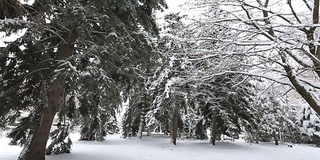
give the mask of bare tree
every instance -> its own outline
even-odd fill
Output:
[[[212,26],[210,27],[219,26],[221,30],[228,33],[225,37],[205,35],[200,38],[207,41],[215,42],[215,45],[219,48],[216,55],[241,55],[246,58],[246,63],[239,64],[239,66],[249,66],[247,72],[240,72],[244,74],[263,77],[289,86],[295,90],[319,115],[320,113],[320,98],[319,93],[320,85],[319,81],[320,71],[320,45],[319,40],[320,36],[319,26],[319,0],[298,0],[294,1],[290,0],[284,1],[254,0],[224,0],[210,1],[198,0],[194,6],[202,7],[208,9],[202,15],[202,19],[194,21],[202,26]],[[222,71],[220,74],[234,72],[241,73],[230,69]],[[232,50],[221,50],[221,48],[226,48],[227,45]],[[211,31],[207,27],[206,32]],[[217,11],[212,14],[212,10]]]

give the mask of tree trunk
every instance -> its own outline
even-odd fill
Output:
[[[300,82],[296,76],[295,74],[294,76],[294,72],[292,69],[289,65],[283,65],[284,68],[286,72],[288,78],[296,90],[304,99],[315,112],[320,115],[320,107],[319,103],[317,99],[313,93],[312,93]],[[287,61],[287,60],[282,54],[282,60],[285,64]]]
[[[151,129],[148,128],[147,131],[147,136],[151,136]]]
[[[63,78],[59,77],[50,85],[50,88],[48,92],[48,106],[43,109],[42,114],[39,125],[36,128],[34,133],[33,134],[31,139],[27,145],[21,153],[18,159],[19,160],[45,160],[45,152],[47,141],[50,131],[54,116],[59,109],[59,105],[60,99],[63,94],[64,88],[64,83]]]
[[[204,133],[205,129],[204,131],[203,120],[200,120],[196,125],[196,129],[195,134],[196,132],[196,138],[198,139],[202,139],[200,140],[206,139],[206,135]]]
[[[179,119],[179,106],[178,102],[176,102],[174,110],[174,113],[172,119],[172,129],[171,138],[171,142],[175,145],[176,145],[176,141],[178,133]]]
[[[169,120],[165,119],[164,122],[165,123],[164,126],[164,135],[169,135],[169,131],[170,127],[169,128],[170,124],[169,126]]]
[[[273,136],[275,143],[275,145],[279,145],[279,141],[275,131],[273,131]]]
[[[144,123],[144,113],[142,113],[140,119],[140,123],[137,135],[137,138],[141,139],[142,137],[143,128],[144,126],[143,127]]]
[[[211,136],[210,140],[212,145],[215,145],[216,140],[217,136],[217,128],[218,130],[217,126],[218,128],[217,123],[217,118],[216,111],[213,111],[211,126]]]
[[[255,134],[254,133],[255,137],[254,136],[255,139],[255,143],[258,144],[260,140],[261,135],[259,131]]]
[[[33,134],[31,135],[27,144],[19,155],[18,160],[45,160],[45,154],[46,146],[50,131],[53,120],[55,115],[59,110],[60,102],[64,95],[65,82],[65,78],[63,74],[58,74],[55,80],[53,80],[49,86],[49,89],[47,94],[48,102],[47,107],[43,108],[42,113],[39,124],[36,127]],[[65,60],[70,57],[74,49],[73,45],[64,44],[60,48],[59,52],[61,60]],[[74,36],[74,40],[70,42],[74,42],[75,38]]]
[[[288,60],[284,54],[280,52],[280,54],[282,61],[285,65],[283,65],[284,68],[286,72],[288,78],[296,90],[304,99],[316,113],[320,115],[320,105],[317,99],[307,88],[303,86],[294,73],[291,67],[287,64],[286,64]],[[311,58],[314,64],[316,74],[320,77],[320,64],[318,61],[320,57],[320,47],[314,45],[314,43],[309,43],[309,51],[312,55],[313,58]],[[319,0],[314,0],[313,3],[312,17],[314,25],[319,24],[319,20],[320,2]],[[316,27],[309,27],[311,28],[307,30],[305,27],[305,35],[308,41],[312,42],[315,41],[314,35],[316,30]],[[268,38],[273,41],[276,37],[272,27],[271,26],[268,32],[270,36],[266,35],[264,35]],[[270,24],[270,21],[267,10],[262,10],[264,18],[265,18],[265,24],[268,25]],[[267,8],[269,1],[266,1],[265,6]],[[287,54],[290,55],[290,54],[287,50]]]
[[[293,73],[294,73],[292,69],[289,65],[283,65],[284,68],[290,81],[296,90],[304,99],[315,112],[320,115],[320,106],[319,102],[313,93],[309,92],[307,87],[304,87],[301,83]],[[315,58],[311,58],[313,62],[315,68],[314,69],[315,73],[320,77],[320,65],[319,61],[320,55],[320,47],[315,45],[314,43],[309,43],[309,51],[314,57]],[[319,0],[314,0],[313,3],[313,7],[312,14],[313,24],[315,25],[319,24],[319,12],[320,4]],[[311,42],[316,41],[314,35],[315,35],[316,27],[312,27],[308,30],[304,31],[306,36],[307,40]],[[287,60],[284,55],[280,54],[281,57],[283,62],[286,63]]]

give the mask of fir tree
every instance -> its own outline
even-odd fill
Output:
[[[87,0],[79,1],[37,0],[32,4],[27,4],[22,7],[24,12],[16,12],[22,5],[17,1],[9,1],[18,4],[17,10],[9,9],[11,14],[1,11],[1,18],[19,18],[22,13],[28,18],[26,22],[22,20],[9,21],[15,23],[3,23],[11,25],[0,28],[9,35],[18,29],[25,28],[25,33],[15,41],[8,43],[6,47],[1,48],[0,63],[0,81],[1,90],[0,102],[4,108],[1,112],[1,120],[6,122],[17,123],[17,128],[22,128],[19,135],[25,132],[24,140],[25,147],[18,158],[22,160],[45,160],[45,148],[54,116],[63,107],[62,102],[68,95],[74,95],[75,87],[67,88],[72,83],[81,82],[78,77],[83,74],[85,70],[95,70],[102,74],[103,80],[98,82],[115,87],[125,83],[129,78],[135,77],[135,68],[144,67],[143,63],[151,61],[155,51],[150,37],[157,35],[157,30],[152,13],[166,4],[162,0],[156,1],[105,1],[99,0],[93,1]],[[25,112],[35,116],[26,120],[19,118]],[[94,96],[89,91],[83,96]],[[1,6],[2,8],[10,6],[10,4]],[[102,99],[91,99],[96,102]],[[118,94],[123,87],[119,87]]]
[[[319,148],[320,144],[320,119],[318,114],[310,108],[307,104],[303,104],[300,109],[298,113],[298,124],[303,137],[305,137],[304,138],[303,142],[308,143],[316,144]]]
[[[171,14],[167,16],[165,30],[162,34],[163,36],[160,42],[163,47],[163,51],[166,55],[168,60],[155,84],[154,89],[155,98],[154,103],[156,107],[154,108],[156,115],[160,113],[174,113],[170,116],[164,115],[158,117],[165,117],[166,121],[171,121],[174,127],[171,133],[174,143],[176,135],[178,122],[177,117],[182,117],[182,122],[186,128],[179,132],[187,131],[189,137],[195,137],[196,132],[198,137],[205,138],[206,129],[211,126],[213,137],[213,144],[216,137],[221,134],[227,134],[231,136],[237,136],[242,131],[241,125],[249,125],[253,120],[254,116],[250,111],[253,105],[251,105],[254,87],[247,81],[248,79],[244,76],[233,74],[214,74],[227,70],[238,71],[244,68],[236,64],[241,62],[241,57],[229,57],[225,59],[221,58],[223,53],[220,55],[215,50],[229,51],[228,46],[223,49],[216,47],[217,42],[212,42],[210,38],[207,40],[193,38],[196,37],[216,36],[225,33],[216,32],[220,28],[206,28],[206,33],[195,29],[202,24],[192,24],[187,27],[181,21],[182,17],[177,14]],[[190,123],[190,119],[186,118],[192,115],[198,117],[196,122]]]

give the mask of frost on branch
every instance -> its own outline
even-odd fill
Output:
[[[9,34],[13,32],[16,32],[17,30],[22,29],[26,27],[31,23],[24,20],[18,19],[3,19],[5,20],[0,20],[0,32],[7,32],[5,33]]]

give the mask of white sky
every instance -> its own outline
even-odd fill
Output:
[[[165,16],[163,15],[166,15],[170,13],[175,13],[180,12],[183,10],[178,6],[186,2],[188,0],[166,0],[167,6],[168,4],[168,9],[163,12],[158,11],[157,13],[156,11],[156,15],[157,21],[159,24],[163,23],[163,19],[161,19]]]
[[[178,11],[179,9],[178,5],[179,5],[187,1],[188,0],[166,0],[167,3],[169,8],[168,10],[173,11]]]

